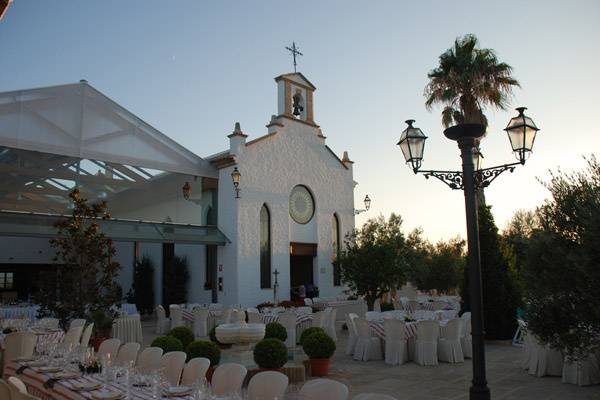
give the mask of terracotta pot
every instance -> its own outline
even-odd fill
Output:
[[[274,371],[283,373],[283,367],[281,368],[260,368],[260,367],[256,369],[257,373],[259,372],[270,371]]]
[[[308,361],[310,361],[311,371],[311,375],[319,377],[326,376],[328,375],[330,367],[330,358],[312,358]]]
[[[101,343],[108,338],[104,336],[95,336],[90,339],[90,343],[93,347],[95,352],[97,352]]]

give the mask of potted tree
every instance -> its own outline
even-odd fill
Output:
[[[206,377],[208,381],[210,381],[215,368],[219,364],[221,356],[221,351],[219,347],[216,343],[208,341],[193,341],[188,345],[186,349],[187,359],[190,360],[194,358],[202,357],[206,358],[210,360],[210,366],[206,373]]]
[[[168,336],[161,336],[157,337],[152,341],[151,346],[154,347],[158,347],[162,349],[164,353],[176,351],[183,351],[183,346],[181,340],[173,336],[166,335]]]
[[[253,354],[255,363],[259,366],[260,370],[273,370],[281,372],[288,359],[288,353],[285,344],[280,340],[276,338],[266,338],[257,343],[254,349]]]
[[[316,332],[304,338],[302,345],[304,351],[309,358],[312,376],[327,376],[330,368],[330,359],[333,355],[336,349],[335,343],[331,337],[324,333],[320,332]]]

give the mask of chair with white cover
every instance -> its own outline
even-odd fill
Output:
[[[347,386],[340,382],[334,380],[323,378],[312,380],[305,383],[300,390],[298,398],[305,400],[347,400],[349,392]]]
[[[179,351],[166,352],[162,357],[159,364],[162,369],[163,367],[164,374],[167,380],[171,386],[178,386],[182,372],[187,356],[185,352]]]
[[[459,318],[466,319],[470,320],[471,318],[471,312],[464,312],[461,316],[461,317]]]
[[[248,391],[247,389],[248,400],[275,400],[282,399],[288,385],[289,381],[288,377],[282,373],[274,371],[266,371],[258,373],[251,378],[248,384]]]
[[[327,334],[335,341],[337,341],[336,327],[337,309],[331,309],[330,313],[329,314],[324,328]]]
[[[247,313],[248,319],[248,323],[253,324],[258,323],[262,323],[262,319],[260,314],[261,313],[248,310]]]
[[[285,328],[287,333],[287,337],[285,341],[285,344],[288,349],[293,349],[296,345],[296,325],[297,317],[295,313],[290,311],[287,311],[282,314],[280,314],[278,322]]]
[[[196,339],[203,338],[208,336],[208,322],[209,310],[205,308],[196,307],[193,312],[193,327],[194,335]]]
[[[414,300],[409,300],[407,303],[407,305],[408,309],[412,312],[414,312],[421,309],[422,308],[420,303],[418,301]]]
[[[11,398],[11,390],[7,382],[2,379],[0,379],[0,399],[6,400],[10,400]]]
[[[345,321],[348,331],[349,336],[347,342],[346,351],[346,355],[353,355],[356,344],[357,338],[358,337],[354,320],[357,316],[356,314],[350,313],[346,314]]]
[[[354,321],[357,331],[357,338],[353,356],[354,360],[366,361],[373,360],[382,360],[381,343],[379,338],[372,335],[368,321],[361,318],[356,318]]]
[[[461,316],[461,320],[463,320],[463,335],[461,338],[461,346],[463,353],[463,358],[472,358],[472,335],[471,318],[462,318]]]
[[[143,372],[148,372],[156,369],[159,367],[163,352],[162,348],[156,347],[148,347],[141,352],[138,357],[136,366]]]
[[[405,322],[394,319],[384,319],[385,341],[385,363],[393,365],[402,364],[409,360],[408,353]]]
[[[318,297],[313,297],[312,300],[313,305],[315,305],[322,302],[322,300]]]
[[[404,308],[401,301],[394,299],[392,301],[394,308],[394,310],[404,310]]]
[[[121,342],[119,339],[111,338],[113,339],[107,339],[103,341],[98,348],[97,357],[100,361],[101,360],[109,355],[109,357],[113,360],[116,358]]]
[[[381,312],[381,302],[379,298],[375,300],[374,303],[373,311],[380,312]]]
[[[82,348],[86,348],[89,346],[89,342],[93,331],[94,323],[92,322],[85,328],[82,335],[81,336],[80,345]]]
[[[170,305],[169,305],[171,324],[171,329],[176,328],[174,327],[184,326],[183,317],[183,312],[180,306],[178,305],[172,304]]]
[[[528,373],[537,377],[550,376],[562,376],[563,370],[563,357],[560,351],[550,348],[550,346],[543,343],[536,337],[532,334],[532,343],[530,356]]]
[[[306,306],[296,307],[296,312],[299,314],[312,314],[312,307]]]
[[[313,303],[312,299],[308,298],[304,298],[304,304],[307,306],[312,306],[313,304]]]
[[[243,382],[247,373],[247,369],[242,365],[234,363],[225,363],[220,365],[215,369],[211,380],[211,384],[213,395],[218,396],[239,392]]]
[[[80,345],[80,340],[84,326],[82,325],[78,325],[69,328],[62,341],[61,346],[66,349],[73,349]]]
[[[586,359],[572,360],[565,359],[563,365],[562,382],[565,383],[575,384],[579,386],[586,386],[600,384],[600,361],[595,354],[589,354]]]
[[[362,393],[353,397],[352,400],[398,400],[394,397],[389,395],[377,393]]]
[[[11,377],[8,377],[8,381],[9,387],[12,386],[14,390],[15,390],[21,393],[28,393],[27,388],[25,384],[22,380],[17,377],[13,376],[9,376]]]
[[[197,382],[202,379],[206,377],[206,373],[210,366],[210,360],[206,358],[202,357],[198,357],[192,359],[185,364],[182,375],[181,380],[181,385],[189,386],[191,387]]]
[[[365,313],[365,317],[367,321],[379,321],[383,320],[383,316],[382,316],[381,312],[377,311],[369,311]]]
[[[75,319],[70,322],[69,329],[80,326],[83,328],[85,326],[86,320],[84,319]]]
[[[325,320],[326,315],[325,311],[319,311],[313,314],[312,324],[312,327],[319,327],[324,328],[326,319]]]
[[[438,356],[437,352],[439,333],[439,325],[437,321],[424,320],[417,322],[417,336],[415,342],[414,357],[414,361],[420,365],[438,365]]]
[[[432,307],[433,311],[443,310],[448,304],[446,302],[442,301],[433,301],[432,303]]]
[[[156,333],[160,335],[164,334],[169,329],[170,325],[170,320],[166,317],[166,313],[164,308],[161,304],[156,307],[157,321],[157,326]]]
[[[464,362],[464,357],[461,342],[462,331],[463,325],[463,321],[459,319],[451,319],[441,331],[442,334],[438,340],[438,359],[445,362],[454,363]]]
[[[116,361],[117,365],[124,365],[122,366],[131,365],[135,365],[140,347],[140,344],[136,342],[128,342],[123,345],[118,351]]]
[[[6,365],[6,361],[10,361],[16,358],[28,358],[32,357],[38,337],[33,332],[12,332],[14,333],[7,334],[4,339],[4,362]]]

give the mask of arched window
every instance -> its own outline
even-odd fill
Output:
[[[334,262],[338,259],[340,252],[340,235],[339,222],[337,214],[334,214],[332,220],[332,261]],[[341,286],[341,282],[340,269],[338,265],[334,263],[333,266],[333,282],[334,286]]]
[[[270,213],[266,205],[263,205],[260,212],[260,288],[271,288],[271,241],[270,218]]]

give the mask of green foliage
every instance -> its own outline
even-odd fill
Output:
[[[339,267],[342,281],[356,294],[365,298],[369,310],[373,310],[374,301],[393,288],[399,287],[405,283],[409,257],[411,251],[407,244],[405,237],[401,229],[402,219],[399,215],[392,214],[387,222],[383,216],[367,221],[360,230],[354,230],[346,236],[344,249],[336,261]]]
[[[216,336],[216,326],[212,328],[209,333],[209,337],[212,342],[217,344],[221,344],[218,340]]]
[[[271,322],[266,325],[265,330],[265,338],[274,338],[278,339],[284,343],[287,338],[287,332],[284,326],[279,323],[275,322]]]
[[[54,270],[43,275],[39,296],[34,301],[40,305],[38,317],[53,316],[59,319],[64,326],[72,319],[85,317],[90,310],[110,310],[111,306],[120,300],[120,288],[115,281],[121,266],[112,260],[116,252],[112,240],[101,232],[98,220],[105,220],[110,218],[106,202],[90,204],[80,194],[79,189],[75,189],[68,194],[74,207],[71,216],[55,223],[58,232],[55,238],[50,240],[50,245],[57,251],[54,260],[59,266]]]
[[[600,349],[600,297],[598,293],[600,286],[600,165],[593,155],[585,170],[571,174],[552,173],[550,182],[544,184],[552,196],[536,211],[540,226],[533,230],[526,263],[523,269],[523,278],[526,290],[526,318],[529,329],[544,342],[562,351],[571,358],[582,358]]]
[[[328,358],[332,357],[336,349],[336,345],[333,339],[325,333],[316,332],[306,337],[302,344],[303,349],[309,358]]]
[[[210,366],[215,366],[219,364],[221,356],[221,351],[218,345],[212,342],[206,341],[192,341],[186,348],[187,359],[190,360],[194,358],[201,357],[206,358],[210,360]]]
[[[520,285],[511,258],[502,243],[489,206],[481,205],[478,212],[481,265],[481,276],[482,284],[484,324],[487,338],[494,339],[511,339],[517,327],[516,318],[516,310],[522,303]],[[463,311],[470,311],[469,281],[468,272],[465,268],[465,279],[462,288]]]
[[[281,368],[287,362],[288,356],[287,348],[283,342],[276,338],[265,338],[256,344],[253,353],[255,363],[261,368]]]
[[[168,334],[168,335],[176,338],[180,340],[184,349],[192,342],[194,341],[194,333],[189,327],[183,326],[172,328]]]
[[[514,256],[516,269],[519,273],[523,268],[523,267],[527,262],[527,258],[531,237],[534,231],[539,229],[540,227],[537,215],[534,211],[518,210],[514,215],[504,230],[502,238],[511,251]]]
[[[164,275],[165,295],[165,299],[164,304],[168,305],[171,304],[182,304],[187,302],[188,285],[189,277],[188,261],[186,257],[174,256],[171,262],[168,263],[166,267],[167,271]]]
[[[93,328],[93,332],[95,336],[109,337],[111,332],[113,322],[113,318],[107,313],[102,310],[96,310],[91,312],[88,318],[87,318],[89,322],[94,323]]]
[[[304,342],[304,340],[314,333],[321,333],[326,334],[325,330],[323,328],[317,327],[312,327],[305,329],[302,333],[298,342],[302,345]]]
[[[145,255],[139,260],[135,262],[134,279],[133,287],[135,303],[138,309],[141,314],[152,314],[155,305],[154,294],[154,285],[153,281],[154,273],[154,266],[151,258]]]
[[[154,339],[151,344],[152,347],[158,347],[162,349],[164,353],[175,351],[182,351],[183,347],[182,342],[178,339],[172,336],[166,335],[168,336],[160,336]]]
[[[430,110],[435,103],[442,103],[445,107],[442,113],[442,122],[445,127],[461,123],[479,123],[487,126],[487,120],[482,110],[484,106],[490,106],[494,108],[506,109],[513,87],[520,87],[518,81],[512,77],[512,67],[505,63],[499,62],[494,51],[486,48],[478,48],[478,38],[471,33],[455,40],[454,46],[445,51],[439,58],[439,65],[428,73],[429,82],[425,88],[426,106]]]

